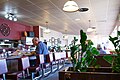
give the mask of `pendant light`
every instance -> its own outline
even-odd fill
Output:
[[[78,10],[79,8],[76,2],[72,0],[67,1],[64,5],[63,10],[67,12],[74,12]]]
[[[51,32],[49,28],[48,27],[48,22],[46,20],[46,30],[45,28],[44,33],[45,33],[47,34]]]

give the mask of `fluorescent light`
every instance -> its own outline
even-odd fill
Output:
[[[79,8],[76,2],[74,1],[70,1],[72,0],[68,1],[64,4],[63,10],[69,12],[73,12],[78,10]]]
[[[5,40],[3,41],[8,42],[10,40]]]
[[[74,19],[77,21],[81,20],[78,18],[79,19]]]

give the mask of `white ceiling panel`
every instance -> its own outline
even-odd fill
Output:
[[[65,12],[62,10],[64,3],[68,1],[69,0],[0,0],[0,17],[3,18],[6,13],[9,12],[16,14],[18,18],[18,22],[33,26],[37,26],[42,25],[40,26],[45,26],[45,22],[48,21],[49,28],[60,32],[65,33],[65,30],[67,30],[67,33],[72,34],[79,34],[80,29],[82,29],[87,32],[87,28],[91,26],[92,26],[96,27],[96,31],[97,35],[100,35],[109,36],[109,35],[115,26],[118,22],[117,19],[118,19],[117,17],[120,13],[120,0],[74,0],[78,5],[81,8],[89,8],[89,11],[85,12],[77,12],[69,13]],[[79,19],[80,20],[75,20],[75,19]],[[89,20],[91,21],[89,24]]]

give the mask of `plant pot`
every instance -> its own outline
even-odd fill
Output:
[[[88,67],[87,72],[75,72],[71,71],[73,70],[73,67],[66,67],[68,68],[63,69],[65,70],[59,71],[59,80],[120,80],[120,73],[112,73],[112,69],[110,67],[106,67],[94,68],[89,68]]]
[[[97,56],[94,57],[97,59],[96,65],[97,64],[101,66],[99,67],[111,67],[111,64],[106,61],[103,57],[106,56],[111,56],[112,58],[117,56],[109,54],[101,54]]]

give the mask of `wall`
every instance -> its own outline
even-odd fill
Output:
[[[33,26],[34,36],[39,38],[39,26]]]
[[[68,35],[68,44],[71,44],[71,41],[75,40],[74,39],[74,37],[77,37],[75,38],[79,40],[75,43],[77,44],[80,44],[80,36],[78,35]]]
[[[50,45],[52,44],[48,42],[50,38],[51,40],[51,37],[54,37],[56,39],[60,38],[60,40],[62,43],[60,45],[64,44],[62,38],[62,33],[60,32],[56,32],[58,31],[51,30],[51,32],[47,34],[45,33],[44,32],[45,28],[41,26],[39,27],[40,33],[39,32],[40,35],[39,36],[41,41],[47,40],[48,44],[49,47]],[[42,28],[43,30],[43,37],[41,37],[41,33],[42,33],[40,29]]]
[[[7,36],[3,36],[1,32],[0,33],[0,39],[6,39],[17,40],[21,38],[21,32],[26,31],[33,31],[33,27],[21,24],[17,22],[9,21],[11,20],[1,19],[0,17],[0,27],[1,25],[1,24],[5,23],[6,24],[10,27],[10,34]]]
[[[71,44],[71,42],[74,38],[75,36],[78,40],[79,39],[79,35],[68,35],[68,39],[66,40],[63,39],[64,34],[60,33],[62,32],[56,32],[58,31],[51,30],[51,32],[47,34],[45,33],[44,32],[45,28],[41,26],[39,28],[39,32],[41,28],[43,29],[43,37],[41,37],[41,33],[40,31],[39,33],[40,35],[39,36],[41,41],[47,40],[48,42],[50,38],[51,40],[51,37],[54,37],[55,39],[60,38],[61,43],[60,46],[63,46]],[[50,45],[49,41],[48,43],[48,47]]]

